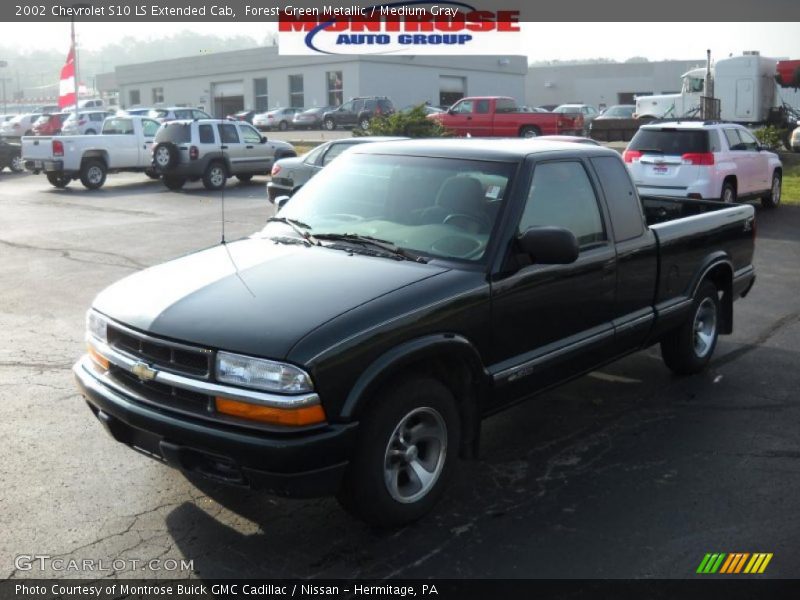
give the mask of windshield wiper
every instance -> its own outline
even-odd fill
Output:
[[[389,253],[399,258],[421,263],[427,263],[428,259],[418,254],[411,252],[392,243],[386,240],[358,234],[348,233],[341,234],[333,233],[322,233],[316,235],[315,239],[319,240],[340,241],[354,243],[364,246],[371,246]]]
[[[267,220],[267,223],[274,222],[279,222],[289,226],[307,242],[311,245],[321,245],[319,241],[310,233],[311,226],[301,221],[284,217],[272,217]]]

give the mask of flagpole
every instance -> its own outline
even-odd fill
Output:
[[[78,57],[75,36],[75,19],[73,14],[71,17],[71,42],[73,53],[73,78],[75,99],[74,116],[76,124],[77,125],[79,121],[78,106],[78,80]]]

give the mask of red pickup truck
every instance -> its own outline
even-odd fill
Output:
[[[542,135],[550,135],[567,134],[582,135],[584,124],[582,114],[565,114],[542,112],[524,112],[511,97],[468,97],[460,100],[443,113],[432,114],[429,118],[439,121],[443,126],[462,136],[483,137],[536,137]]]

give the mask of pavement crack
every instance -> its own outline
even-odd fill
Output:
[[[30,250],[44,252],[56,253],[66,259],[85,263],[116,266],[133,269],[143,269],[149,266],[125,255],[106,251],[96,250],[85,250],[77,248],[49,247],[23,243],[0,239],[0,244],[17,249]],[[94,255],[112,258],[122,262],[123,263],[94,260],[80,257],[81,253],[90,257]]]

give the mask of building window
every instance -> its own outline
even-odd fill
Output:
[[[137,89],[129,90],[129,106],[135,106],[141,104],[140,91]]]
[[[154,104],[163,103],[164,99],[163,87],[152,88],[152,101]]]
[[[341,71],[326,72],[328,106],[340,106],[343,102],[343,77]]]
[[[254,82],[255,110],[259,112],[265,112],[269,109],[268,94],[268,89],[267,78],[256,78]]]
[[[296,108],[300,108],[304,106],[303,75],[289,75],[289,93],[290,107]]]

